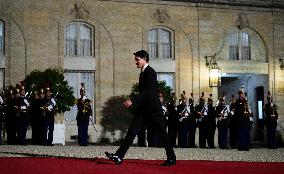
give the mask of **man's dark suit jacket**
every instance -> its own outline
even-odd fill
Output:
[[[139,82],[139,93],[134,99],[133,104],[135,108],[135,113],[141,115],[148,117],[146,116],[161,116],[162,114],[162,109],[161,103],[158,97],[157,75],[155,71],[152,67],[148,66],[143,70],[145,71],[140,73]]]

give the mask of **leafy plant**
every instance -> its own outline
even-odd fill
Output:
[[[65,111],[69,111],[71,106],[75,105],[74,104],[75,97],[73,95],[72,87],[68,86],[68,81],[64,80],[64,76],[63,71],[62,71],[58,69],[53,69],[49,68],[42,72],[42,71],[35,70],[30,73],[24,80],[26,92],[31,92],[38,91],[38,92],[42,89],[46,90],[47,87],[49,87],[52,93],[56,100],[57,109],[56,110],[57,113],[64,113]]]

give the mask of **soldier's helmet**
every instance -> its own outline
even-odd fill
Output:
[[[235,94],[231,95],[231,100],[230,101],[231,103],[235,103],[236,101],[236,99],[234,95]]]
[[[238,90],[238,94],[241,95],[241,94],[245,94],[245,92],[244,85],[242,84],[240,89]]]
[[[14,94],[14,90],[13,89],[9,89],[9,94],[12,95]]]
[[[245,94],[244,89],[240,88],[242,89],[239,89],[238,93],[239,95],[244,94]]]
[[[50,87],[47,87],[46,89],[46,93],[48,93],[52,94],[51,91]]]
[[[272,103],[273,101],[273,99],[269,90],[267,93],[267,103]]]
[[[189,98],[189,103],[193,103],[194,101],[193,94],[192,92]]]
[[[25,86],[20,86],[20,91],[22,95],[25,93]]]
[[[18,88],[15,89],[15,94],[19,94],[20,93],[20,89]]]
[[[209,94],[209,96],[207,100],[208,103],[213,103],[212,94]]]
[[[44,94],[44,89],[42,87],[40,90],[41,95],[42,94]]]
[[[224,102],[225,101],[225,97],[223,96],[219,98],[219,100],[220,104]]]
[[[203,91],[199,99],[199,103],[203,103],[204,105],[205,102],[204,93]]]

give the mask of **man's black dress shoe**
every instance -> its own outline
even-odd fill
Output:
[[[161,166],[172,166],[176,164],[176,160],[174,159],[169,159],[165,161]]]
[[[121,159],[117,156],[111,153],[107,152],[105,152],[105,153],[108,158],[109,159],[115,162],[116,165],[120,165],[122,163],[122,159]]]

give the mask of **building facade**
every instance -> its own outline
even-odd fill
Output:
[[[135,67],[132,53],[141,49],[149,50],[150,56],[150,64],[157,72],[159,80],[164,80],[179,97],[183,90],[188,95],[193,92],[196,102],[203,91],[206,98],[212,92],[215,103],[224,92],[228,102],[231,95],[236,94],[239,88],[244,84],[254,113],[255,120],[261,119],[261,113],[258,113],[258,100],[264,101],[266,92],[271,91],[278,106],[279,118],[279,123],[284,125],[284,64],[284,0],[268,1],[256,0],[252,1],[238,0],[234,1],[212,0],[205,1],[189,0],[185,1],[147,0],[80,0],[14,0],[10,1],[0,0],[0,85],[4,87],[18,83],[33,70],[44,70],[48,68],[59,68],[65,70],[65,78],[73,88],[75,97],[79,97],[80,84],[85,82],[87,95],[92,101],[95,112],[94,123],[99,132],[97,133],[90,129],[90,140],[94,142],[100,141],[102,129],[100,123],[102,116],[101,111],[104,104],[111,96],[129,95],[133,84],[137,83],[139,71]],[[61,127],[65,141],[73,141],[72,137],[77,136],[76,119],[76,107],[62,116],[58,116],[57,122]],[[209,87],[209,71],[206,65],[205,56],[214,56],[222,72],[220,87]],[[253,128],[253,139],[257,138],[256,132],[258,128],[256,124]]]

